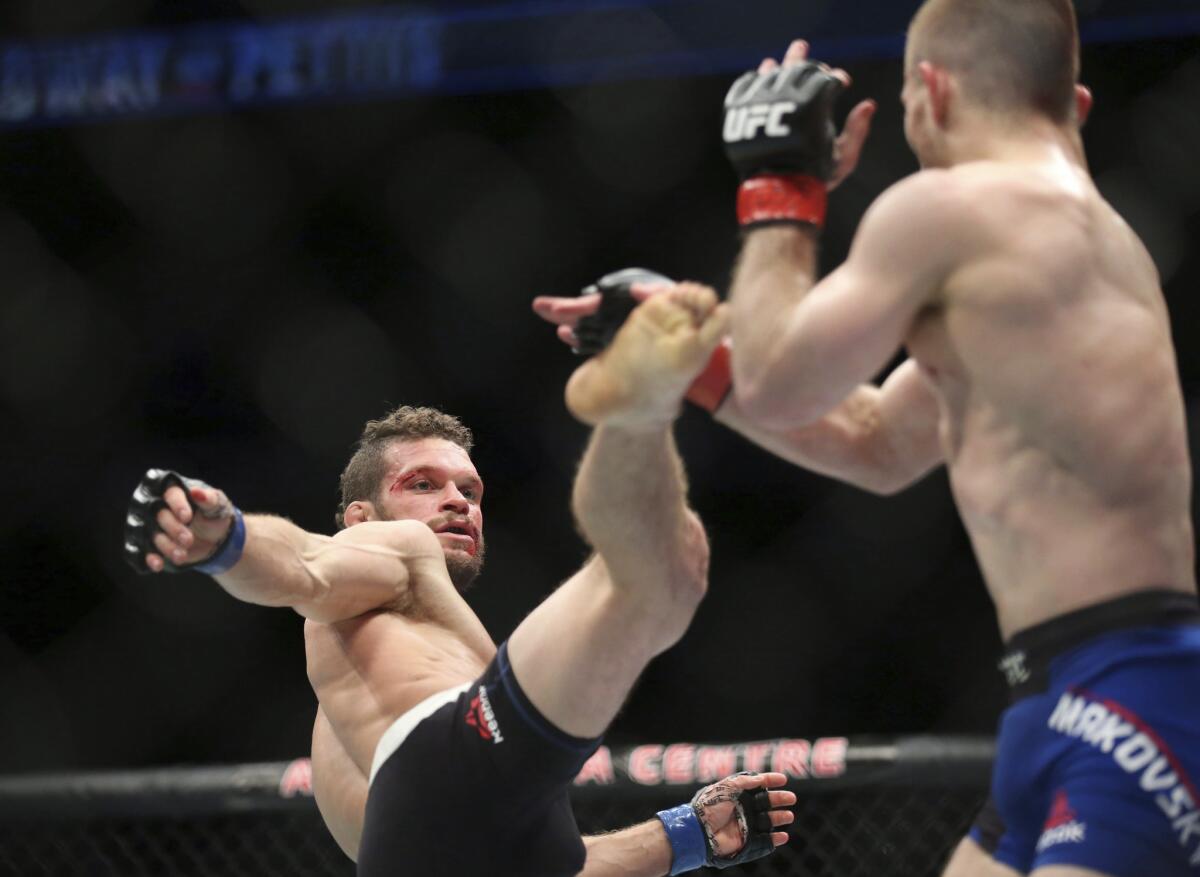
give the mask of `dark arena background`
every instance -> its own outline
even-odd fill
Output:
[[[316,702],[306,680],[300,616],[236,602],[204,576],[137,577],[120,557],[125,502],[146,467],[169,467],[224,488],[244,510],[276,512],[315,532],[332,532],[337,477],[364,422],[398,403],[433,404],[462,417],[477,435],[476,463],[487,484],[488,567],[469,600],[498,641],[586,557],[568,511],[569,485],[587,434],[561,403],[575,357],[529,309],[535,294],[572,294],[605,272],[633,264],[726,288],[738,242],[733,206],[735,182],[719,143],[722,97],[734,77],[800,35],[856,77],[840,111],[869,95],[881,105],[860,169],[833,197],[822,261],[838,265],[868,203],[916,166],[902,139],[899,56],[914,0],[771,2],[547,0],[521,3],[393,4],[321,0],[8,0],[0,6],[0,829],[0,875],[350,874],[354,868],[333,845],[312,806],[305,761]],[[691,409],[676,428],[695,503],[712,536],[711,590],[686,638],[652,664],[607,739],[609,760],[578,785],[579,822],[590,831],[623,827],[688,797],[711,769],[784,766],[802,800],[789,848],[743,873],[819,875],[934,875],[985,793],[994,724],[1005,699],[992,611],[942,472],[895,497],[881,499],[783,464]],[[1098,186],[1148,244],[1164,280],[1193,436],[1200,425],[1200,2],[1080,0],[1084,78],[1097,97],[1085,138]]]

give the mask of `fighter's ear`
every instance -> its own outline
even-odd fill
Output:
[[[343,514],[343,523],[347,528],[366,521],[375,520],[375,515],[373,506],[370,502],[360,501],[354,501],[348,505]]]
[[[950,101],[955,88],[953,80],[948,71],[928,61],[920,61],[917,66],[917,71],[929,95],[930,109],[933,120],[938,126],[944,126],[948,118]]]
[[[1091,111],[1094,101],[1093,95],[1089,88],[1082,84],[1078,83],[1075,86],[1076,119],[1078,127],[1082,128],[1086,123]]]

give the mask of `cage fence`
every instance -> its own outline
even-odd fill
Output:
[[[684,801],[700,786],[735,770],[784,769],[799,799],[789,843],[765,859],[726,871],[731,875],[803,875],[807,877],[934,877],[984,800],[994,749],[988,738],[911,737],[888,740],[794,739],[715,745],[676,743],[601,750],[578,777],[572,795],[578,823],[585,835],[614,830],[651,818],[657,810]],[[354,867],[325,830],[312,798],[311,771],[307,758],[284,763],[100,773],[0,777],[0,874],[27,877],[179,877],[262,875],[353,875]]]

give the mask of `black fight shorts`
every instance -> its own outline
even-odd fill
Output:
[[[361,877],[393,877],[398,874],[426,877],[480,877],[494,874],[509,877],[573,877],[584,868],[585,850],[568,800],[568,788],[601,740],[573,738],[555,727],[534,708],[514,678],[504,643],[479,680],[431,696],[398,719],[381,737],[373,763],[357,872]]]

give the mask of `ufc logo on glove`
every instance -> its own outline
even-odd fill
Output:
[[[753,106],[732,108],[726,113],[723,137],[726,144],[754,138],[760,128],[768,137],[785,137],[791,134],[791,128],[782,121],[785,116],[796,111],[797,105],[792,102],[754,104]]]

